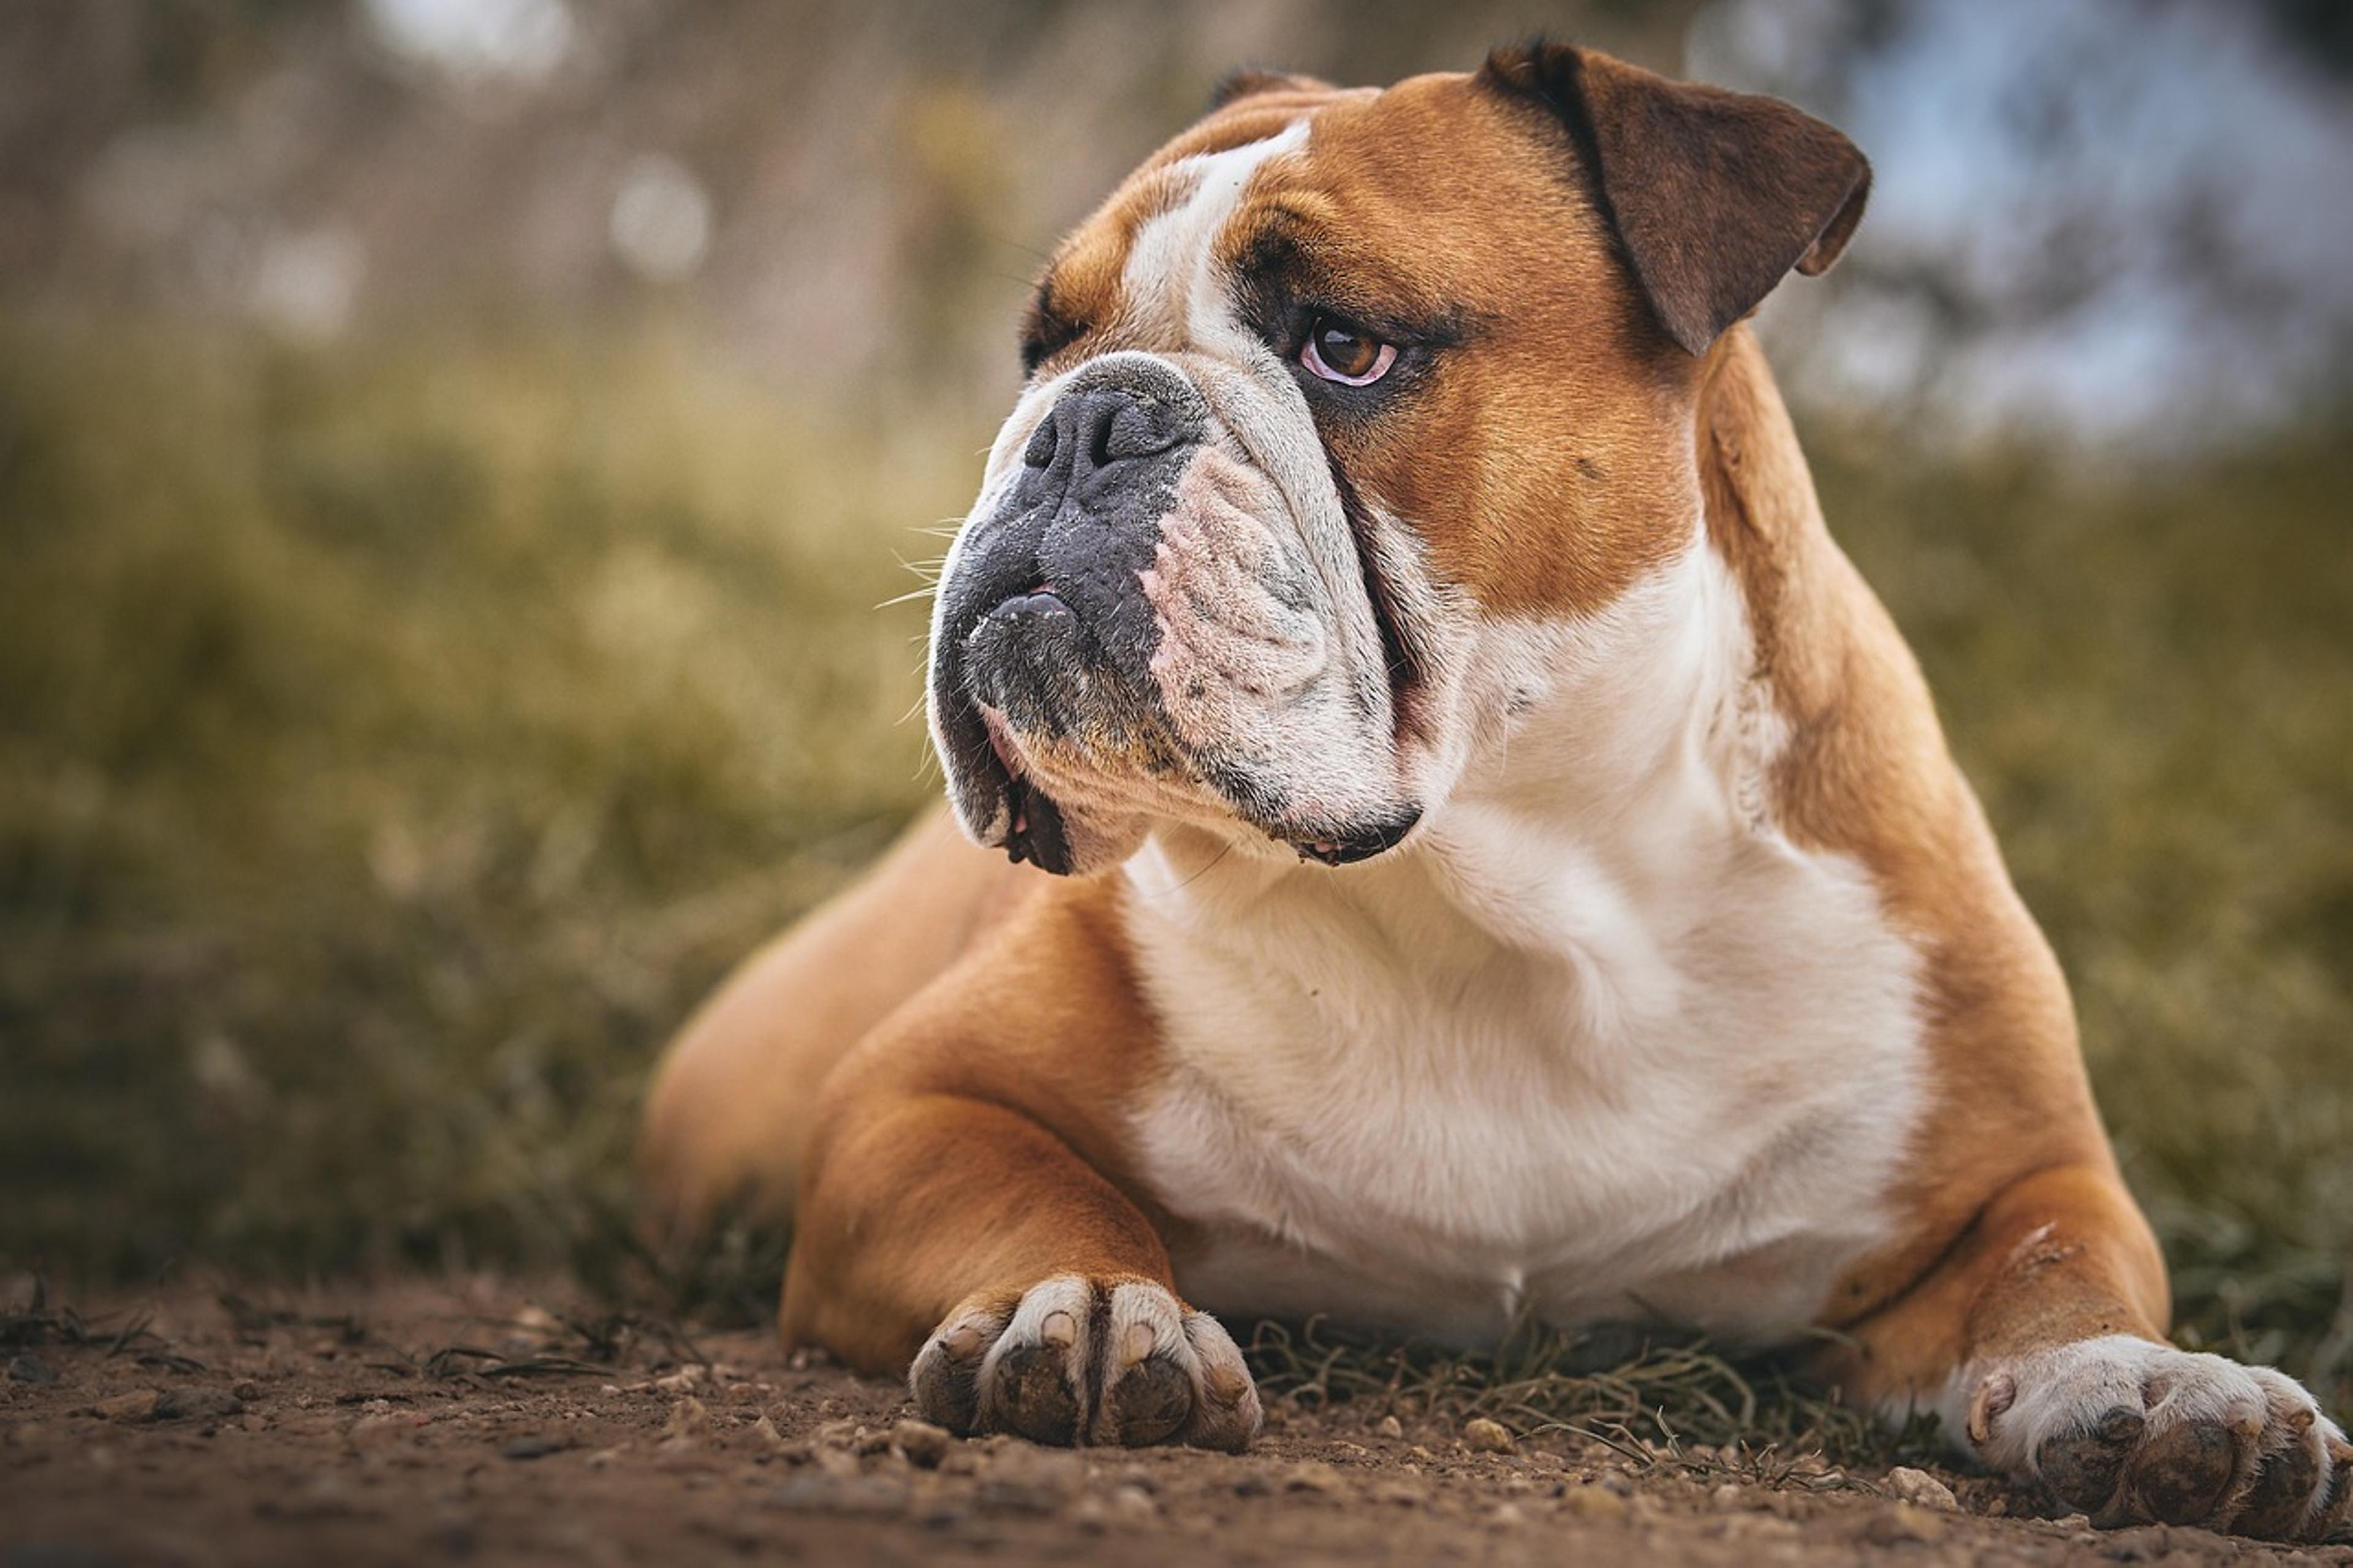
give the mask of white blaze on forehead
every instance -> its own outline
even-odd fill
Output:
[[[1165,173],[1177,196],[1137,231],[1122,274],[1126,310],[1132,326],[1162,330],[1187,350],[1182,368],[1240,450],[1272,482],[1331,621],[1337,663],[1348,669],[1385,669],[1385,656],[1358,566],[1356,544],[1313,416],[1281,358],[1260,335],[1238,319],[1228,279],[1217,268],[1219,243],[1236,218],[1254,180],[1278,160],[1297,157],[1309,144],[1312,114],[1294,118],[1275,136],[1178,161]],[[1341,751],[1381,808],[1396,807],[1388,713],[1355,714],[1352,746]],[[1334,702],[1351,703],[1348,694],[1335,687],[1325,695]]]
[[[1238,209],[1253,175],[1270,160],[1303,150],[1308,139],[1308,119],[1303,115],[1274,136],[1215,153],[1198,154],[1171,165],[1166,176],[1175,182],[1192,181],[1189,192],[1145,224],[1134,237],[1122,277],[1130,310],[1140,318],[1173,312],[1195,345],[1227,347],[1222,340],[1236,330],[1213,266],[1217,239]]]

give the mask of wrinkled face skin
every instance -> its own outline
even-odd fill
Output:
[[[1662,338],[1614,249],[1567,130],[1541,108],[1466,75],[1419,77],[1385,91],[1277,89],[1224,107],[1155,155],[1065,242],[1043,274],[1024,334],[1032,378],[994,446],[979,498],[949,553],[933,624],[929,712],[959,819],[974,838],[1055,872],[1087,872],[1124,860],[1155,826],[1188,822],[1250,851],[1344,864],[1404,844],[1539,697],[1526,630],[1589,615],[1692,542],[1699,504],[1689,428],[1696,362]]]

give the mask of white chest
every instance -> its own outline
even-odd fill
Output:
[[[1885,923],[1870,884],[1850,861],[1802,853],[1707,812],[1605,855],[1545,837],[1527,823],[1465,809],[1420,851],[1345,871],[1282,878],[1233,902],[1170,898],[1142,866],[1129,919],[1148,998],[1162,1018],[1170,1068],[1135,1119],[1144,1179],[1196,1238],[1178,1247],[1179,1286],[1200,1305],[1227,1313],[1331,1316],[1468,1342],[1492,1336],[1525,1308],[1555,1323],[1658,1317],[1730,1335],[1770,1337],[1810,1321],[1841,1267],[1887,1236],[1881,1197],[1903,1156],[1921,1100],[1914,951]]]

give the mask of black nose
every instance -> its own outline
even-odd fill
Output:
[[[1028,483],[1041,487],[1058,478],[1071,491],[1084,496],[1124,476],[1130,464],[1166,453],[1189,437],[1198,420],[1160,401],[1120,386],[1097,386],[1074,392],[1060,400],[1034,432],[1024,452]]]

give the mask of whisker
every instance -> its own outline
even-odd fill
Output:
[[[1219,865],[1236,848],[1236,841],[1229,839],[1219,854],[1190,876],[1173,887],[1151,893],[1145,893],[1140,896],[1150,898],[1164,896],[1180,891],[1188,887]]]

